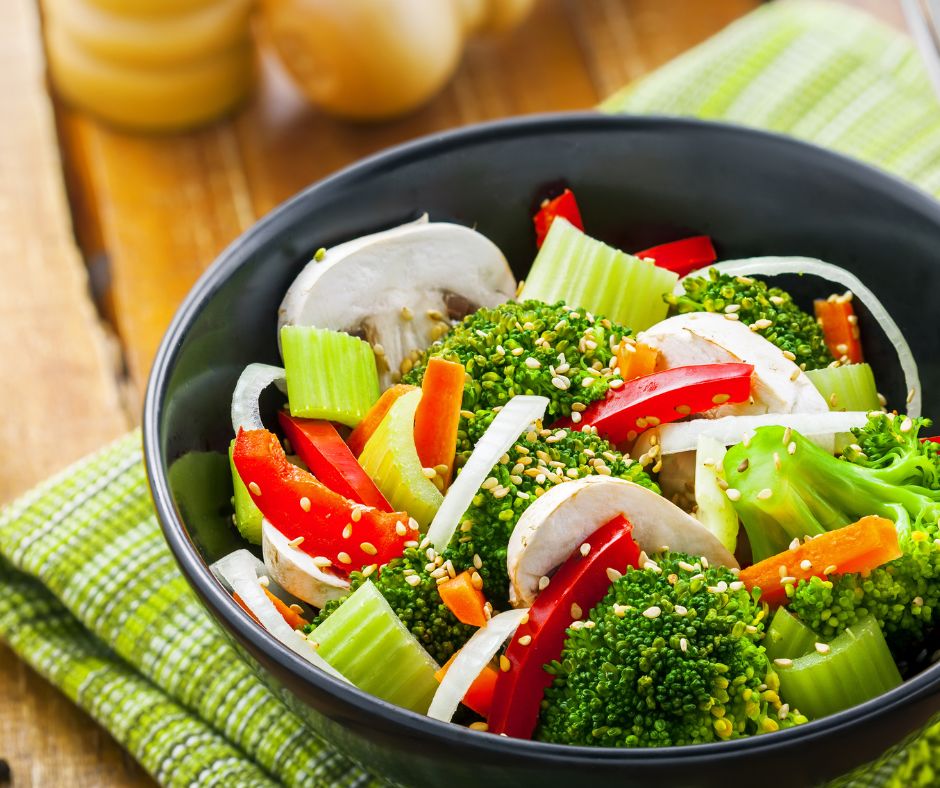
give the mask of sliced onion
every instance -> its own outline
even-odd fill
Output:
[[[444,676],[435,694],[427,713],[429,717],[447,722],[451,720],[459,704],[473,683],[506,640],[511,637],[529,611],[528,607],[503,612],[490,619],[484,627],[479,628],[460,650]]]
[[[680,295],[684,293],[683,281],[690,276],[704,276],[711,267],[722,273],[742,276],[755,275],[771,276],[789,274],[810,274],[835,283],[850,291],[861,301],[881,327],[890,342],[895,349],[905,378],[905,390],[913,393],[907,404],[907,413],[912,419],[920,416],[922,405],[921,385],[917,365],[909,346],[900,329],[875,294],[852,273],[842,267],[813,258],[768,256],[725,261],[691,273],[676,284],[674,292]]]
[[[237,594],[242,601],[263,627],[283,644],[322,670],[339,679],[347,680],[320,656],[306,638],[287,623],[264,592],[262,588],[256,567],[263,566],[248,550],[240,549],[226,556],[213,564],[210,568],[215,576],[220,576],[233,592]]]
[[[247,366],[239,377],[232,397],[231,414],[233,427],[237,435],[241,428],[248,430],[265,429],[260,416],[259,399],[263,390],[272,384],[276,384],[281,391],[286,393],[286,377],[284,368],[260,363],[254,363]]]
[[[428,530],[427,536],[436,550],[443,552],[456,530],[460,519],[470,505],[474,496],[498,460],[518,439],[534,421],[542,418],[549,402],[547,398],[540,396],[515,396],[501,409],[476,445],[467,462],[449,489]]]

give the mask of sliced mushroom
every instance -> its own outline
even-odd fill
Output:
[[[569,557],[576,548],[587,541],[592,533],[618,515],[624,515],[633,525],[633,537],[639,546],[649,554],[668,549],[704,557],[713,564],[737,567],[735,559],[703,525],[669,501],[651,490],[631,482],[613,477],[594,476],[557,485],[538,498],[523,512],[511,535],[507,551],[507,567],[510,580],[510,600],[514,606],[530,606],[538,593],[540,577],[548,576]]]
[[[331,572],[327,566],[321,567],[315,558],[295,546],[267,520],[262,520],[262,548],[265,564],[273,580],[289,593],[310,604],[321,608],[330,600],[340,598],[349,592],[350,585],[347,579]]]
[[[452,223],[418,221],[350,241],[323,252],[303,269],[286,293],[279,310],[279,329],[285,325],[308,325],[343,331],[363,337],[375,347],[382,385],[389,386],[410,369],[419,352],[449,329],[451,319],[459,319],[480,307],[501,304],[513,296],[517,285],[504,255],[488,238],[472,229]]]

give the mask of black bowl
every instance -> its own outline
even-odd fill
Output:
[[[502,247],[518,275],[523,277],[535,252],[530,215],[539,198],[562,183],[575,188],[590,233],[630,250],[696,233],[712,235],[723,258],[771,254],[817,256],[849,268],[877,292],[908,338],[920,366],[927,413],[940,413],[940,333],[930,315],[940,284],[940,207],[932,198],[891,177],[849,159],[783,137],[724,125],[676,119],[613,117],[585,114],[515,119],[432,136],[382,153],[312,186],[268,215],[226,250],[192,290],[165,336],[151,375],[144,415],[146,460],[157,511],[172,552],[211,614],[254,661],[265,680],[280,688],[313,728],[379,775],[414,785],[570,785],[587,777],[621,785],[728,785],[731,780],[750,782],[757,775],[787,774],[787,784],[808,784],[835,777],[872,758],[926,722],[940,707],[940,664],[930,667],[882,697],[819,721],[774,734],[718,744],[654,750],[589,749],[510,740],[446,724],[397,708],[331,679],[275,641],[250,620],[212,577],[206,565],[239,544],[226,518],[229,487],[226,452],[231,435],[229,404],[235,381],[247,362],[277,362],[276,310],[285,289],[315,249],[409,220],[427,210],[434,219],[472,224]],[[889,399],[903,404],[903,385],[892,372]]]

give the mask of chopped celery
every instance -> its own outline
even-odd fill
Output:
[[[662,297],[671,292],[678,278],[677,274],[618,250],[588,236],[563,219],[559,218],[553,222],[526,280],[519,299],[536,299],[549,303],[564,301],[569,307],[586,309],[638,332],[665,318],[668,308]]]
[[[806,374],[814,385],[830,406],[830,410],[843,412],[850,411],[869,411],[881,409],[872,368],[866,363],[859,363],[835,367],[826,367],[821,369],[807,370]]]
[[[425,476],[414,442],[414,416],[422,395],[421,390],[413,390],[396,400],[363,449],[359,462],[394,508],[405,511],[418,522],[422,532],[427,528],[443,501],[443,496],[436,486]]]
[[[779,607],[776,612],[767,631],[763,644],[768,658],[772,661],[776,659],[796,659],[805,655],[814,649],[814,645],[819,639],[815,632],[804,624],[784,607]]]
[[[722,443],[707,435],[699,435],[697,444],[694,488],[696,507],[695,516],[705,527],[715,535],[728,551],[733,553],[736,546],[739,527],[738,517],[733,505],[719,485],[719,481],[723,474],[722,462],[727,449]]]
[[[262,544],[261,531],[263,515],[252,499],[244,482],[238,473],[233,461],[232,456],[235,440],[230,443],[229,452],[229,463],[231,468],[234,493],[234,523],[241,536],[253,544]]]
[[[781,666],[779,660],[774,664],[779,677],[781,694],[785,700],[811,718],[819,718],[845,709],[875,697],[899,685],[902,680],[877,621],[869,615],[846,630],[824,647],[825,654],[816,649],[803,656],[793,660],[789,666]]]
[[[286,375],[291,416],[326,419],[355,427],[379,396],[378,376],[374,352],[368,343],[349,334],[306,326],[284,326],[281,330],[281,348]]]
[[[388,603],[371,581],[367,581],[352,594],[323,622],[308,635],[308,640],[313,643],[319,655],[357,687],[382,699],[420,713],[426,712],[438,686],[435,674],[439,667],[396,615]]]

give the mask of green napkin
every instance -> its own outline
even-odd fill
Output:
[[[370,785],[378,782],[317,739],[253,673],[213,625],[179,573],[156,524],[141,463],[139,436],[136,432],[73,466],[0,513],[0,635],[19,655],[98,720],[162,785]],[[940,111],[909,41],[865,16],[836,6],[789,2],[765,7],[605,103],[604,110],[693,115],[731,120],[791,133],[876,163],[935,193],[940,191]],[[929,786],[940,781],[940,730],[932,727],[928,734],[841,782],[853,785]]]

